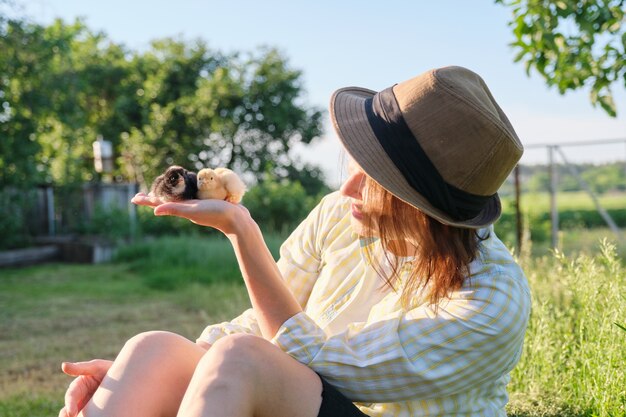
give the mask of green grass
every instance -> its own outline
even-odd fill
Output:
[[[527,260],[523,263],[533,290],[533,306],[531,320],[527,331],[523,358],[514,371],[510,388],[512,394],[511,409],[514,415],[597,416],[626,416],[626,333],[617,324],[626,322],[626,270],[617,256],[614,245],[606,243],[600,246],[600,254],[595,256],[583,255],[569,258],[558,252],[554,256]]]
[[[601,245],[598,243],[605,240],[616,248],[617,257],[626,266],[626,234],[622,234],[622,239],[619,239],[608,227],[591,229],[577,228],[559,231],[558,238],[558,245],[557,250],[569,257],[575,258],[580,255],[597,255],[601,254]],[[549,240],[542,241],[538,242],[525,240],[523,251],[535,258],[553,255],[554,251]],[[515,246],[516,243],[513,238],[506,242],[511,247]]]
[[[0,270],[0,417],[39,417],[56,415],[61,406],[65,388],[71,379],[60,372],[60,363],[65,360],[84,360],[97,357],[112,358],[130,336],[143,331],[157,329],[174,331],[194,340],[206,324],[231,318],[248,305],[246,293],[227,242],[212,235],[207,238],[187,237],[160,239],[123,248],[115,263],[94,266],[53,264],[19,269]],[[610,246],[600,247],[596,246],[591,255],[530,257],[525,254],[521,261],[528,275],[533,293],[533,309],[522,360],[511,376],[509,415],[521,417],[626,416],[626,332],[614,323],[626,325],[626,270]],[[271,237],[269,243],[275,254],[280,238]],[[167,279],[173,280],[174,284],[166,284]]]
[[[0,417],[32,417],[56,415],[62,404],[63,393],[71,379],[60,372],[61,361],[97,358],[113,358],[128,338],[143,331],[158,329],[173,331],[194,340],[207,324],[232,318],[250,305],[233,257],[224,259],[227,247],[223,239],[181,238],[159,240],[122,249],[119,262],[100,265],[73,265],[51,264],[20,269],[5,269],[0,271]],[[176,282],[174,286],[161,285],[166,276]],[[214,269],[218,263],[230,264],[230,268]],[[154,281],[155,270],[159,272],[159,281]],[[276,249],[275,239],[269,243]]]
[[[561,210],[594,210],[595,206],[589,194],[583,191],[576,192],[559,192],[557,195],[557,207]],[[520,200],[522,212],[537,214],[539,213],[550,212],[550,194],[545,192],[538,193],[523,193]],[[626,193],[607,193],[598,197],[601,205],[605,209],[626,209]],[[503,199],[503,210],[512,210],[514,200],[510,196]]]
[[[622,257],[626,257],[626,193],[608,193],[599,197],[603,208],[610,212],[613,219],[621,229],[619,236],[615,235],[608,227],[596,209],[590,196],[584,192],[560,192],[557,196],[557,200],[559,212],[559,223],[558,248],[570,257],[585,252],[596,251],[598,241],[606,236],[617,246],[618,254]],[[532,242],[524,242],[531,245],[533,255],[542,256],[551,253],[551,238],[550,195],[546,193],[524,193],[521,198],[521,204],[524,232]],[[512,246],[517,245],[516,238],[514,200],[510,197],[502,198],[503,216],[495,225],[496,230],[501,238],[508,244]]]

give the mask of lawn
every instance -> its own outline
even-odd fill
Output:
[[[574,192],[559,192],[556,197],[558,210],[594,210],[595,206],[592,199],[589,194],[583,191],[578,191]],[[520,201],[522,211],[526,213],[542,213],[550,211],[550,194],[545,192],[535,192],[531,193],[522,193]],[[604,209],[626,209],[626,193],[613,192],[615,193],[607,193],[599,196],[599,202]],[[512,209],[513,198],[504,196],[503,201],[505,209]]]
[[[597,243],[601,238],[606,236],[617,245],[618,252],[622,257],[626,256],[626,193],[607,193],[599,197],[601,206],[611,214],[613,220],[621,229],[619,236],[613,233],[597,211],[590,196],[584,192],[560,192],[557,196],[557,204],[559,212],[559,231],[558,239],[559,249],[568,255],[593,250],[597,247]],[[527,247],[531,247],[533,255],[539,256],[551,253],[552,226],[550,212],[550,195],[546,193],[524,193],[521,197],[521,205],[524,233],[533,242],[523,242]],[[516,221],[513,198],[509,196],[502,198],[503,216],[496,224],[496,230],[506,243],[510,245],[516,245]]]
[[[62,403],[63,392],[71,379],[60,372],[60,362],[68,360],[85,360],[93,358],[113,358],[128,338],[142,331],[158,329],[176,332],[192,339],[198,336],[206,324],[226,320],[233,317],[249,305],[245,290],[237,273],[234,256],[221,238],[199,239],[171,238],[134,246],[122,252],[120,262],[100,265],[73,265],[53,264],[17,269],[0,269],[0,417],[37,417],[56,415]],[[164,284],[167,276],[172,278],[170,283]]]
[[[65,360],[84,360],[97,357],[112,358],[129,337],[142,331],[154,329],[171,330],[194,340],[206,324],[230,318],[247,306],[248,301],[227,242],[214,236],[205,237],[160,239],[123,249],[116,263],[95,266],[54,264],[0,271],[0,417],[39,417],[56,415],[62,404],[63,392],[71,379],[60,372],[60,363]],[[524,357],[512,375],[510,415],[522,417],[555,416],[622,416],[626,414],[626,333],[614,323],[626,323],[626,270],[610,246],[597,249],[594,256],[566,257],[561,255],[521,259],[533,288],[533,312],[526,339]],[[270,238],[269,243],[275,253],[280,238]]]

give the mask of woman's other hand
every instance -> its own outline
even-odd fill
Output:
[[[59,417],[76,417],[80,411],[92,397],[94,393],[100,385],[107,372],[113,363],[112,361],[99,359],[86,362],[75,362],[77,363],[65,362],[61,365],[64,373],[76,377],[70,384],[66,392],[64,400],[65,406],[60,410]]]

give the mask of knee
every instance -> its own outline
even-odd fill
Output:
[[[240,377],[248,379],[255,376],[263,362],[264,353],[267,348],[271,347],[269,342],[257,336],[241,334],[227,336],[216,341],[199,362],[197,371],[206,374],[213,373],[220,377],[236,378]]]
[[[150,331],[138,334],[129,339],[121,350],[127,354],[132,354],[139,353],[143,355],[151,353],[155,353],[169,351],[176,345],[181,343],[183,337],[170,332],[162,331]]]

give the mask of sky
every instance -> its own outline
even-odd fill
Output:
[[[590,105],[587,91],[568,92],[565,96],[548,87],[536,72],[527,77],[523,63],[513,63],[515,52],[509,45],[514,39],[508,24],[511,10],[490,0],[387,0],[383,1],[351,0],[282,1],[272,0],[105,0],[19,0],[27,16],[39,23],[48,24],[58,17],[68,22],[82,16],[90,29],[106,33],[110,39],[138,51],[148,48],[150,41],[157,38],[176,37],[191,41],[197,38],[207,41],[210,48],[226,52],[253,51],[262,46],[276,47],[288,58],[291,68],[302,70],[306,104],[326,110],[332,92],[340,87],[357,86],[380,90],[413,77],[429,69],[449,65],[462,65],[480,74],[507,115],[527,149],[521,163],[547,163],[546,148],[533,148],[534,144],[558,143],[626,138],[626,92],[623,85],[615,84],[613,90],[619,117],[611,118],[601,108]],[[340,179],[340,146],[325,112],[325,134],[309,147],[297,147],[296,152],[302,160],[316,164],[324,170],[329,183],[336,184]],[[617,144],[562,148],[568,159],[577,162],[626,161],[626,142]]]

